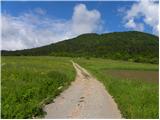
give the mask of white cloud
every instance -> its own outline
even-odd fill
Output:
[[[2,48],[0,49],[10,50],[14,50],[31,48],[41,46],[52,43],[60,41],[66,39],[71,38],[83,33],[87,33],[96,32],[100,31],[102,27],[101,18],[101,14],[96,10],[88,10],[84,4],[79,4],[75,6],[71,20],[53,19],[45,16],[46,13],[47,12],[40,8],[38,8],[34,10],[24,14],[16,17],[8,14],[2,14],[1,18],[2,22]]]
[[[47,12],[41,8],[37,8],[33,10],[35,11],[34,12],[38,14],[43,15]]]
[[[143,31],[144,29],[144,25],[141,23],[135,23],[134,19],[129,19],[127,23],[125,25],[126,28],[133,28],[134,30]]]
[[[153,1],[149,0],[140,0],[140,1],[132,5],[130,9],[126,11],[126,16],[124,17],[124,21],[126,22],[124,26],[127,28],[131,28],[131,29],[143,31],[144,30],[143,28],[144,24],[145,24],[151,27],[154,34],[158,34],[159,29],[158,28],[157,26],[159,25],[159,16],[158,18],[159,13],[158,8],[159,8],[159,4],[156,2],[152,0]],[[138,21],[136,20],[142,20],[138,22],[134,22],[136,21]]]
[[[85,5],[84,4],[80,4],[78,5],[74,8],[74,12],[72,18],[72,28],[76,35],[77,34],[89,32],[93,32],[95,31],[99,28],[99,24],[101,24],[100,20],[101,16],[99,12],[96,10],[88,11]]]

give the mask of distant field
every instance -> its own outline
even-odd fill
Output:
[[[71,81],[73,81],[75,77],[75,72],[73,68],[72,63],[68,60],[71,60],[66,58],[50,57],[45,57],[39,56],[41,57],[2,57],[2,79],[1,83],[2,87],[2,100],[1,98],[2,104],[2,118],[31,118],[34,116],[41,115],[43,114],[42,109],[43,104],[46,103],[50,102],[53,98],[70,85]]]
[[[113,97],[118,105],[119,108],[124,118],[159,118],[159,98],[158,100],[159,95],[158,93],[159,89],[158,82],[158,65],[137,63],[127,62],[121,61],[117,61],[101,59],[82,59],[78,58],[80,59],[75,59],[75,62],[79,63],[80,65],[88,70],[104,84],[106,88]]]
[[[91,59],[79,58],[51,57],[47,57],[42,56],[32,57],[31,56],[25,57],[16,57],[2,57],[2,82],[1,80],[2,88],[2,118],[31,118],[34,116],[38,116],[43,115],[42,107],[45,103],[49,103],[56,96],[62,91],[67,88],[74,79],[76,74],[71,62],[69,61],[72,59],[80,65],[85,68],[93,74],[99,80],[103,83],[108,91],[114,98],[124,118],[158,118],[159,115],[158,110],[158,79],[158,64],[147,64],[127,62],[121,61],[116,61],[103,59],[89,58]],[[145,75],[148,76],[146,79]]]

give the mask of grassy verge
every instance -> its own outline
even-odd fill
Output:
[[[72,65],[68,58],[48,57],[42,57],[44,56],[37,57],[33,57],[29,56],[31,57],[2,57],[2,79],[1,83],[2,89],[2,100],[1,98],[2,104],[2,112],[1,117],[4,118],[31,118],[35,116],[39,116],[44,114],[42,108],[44,104],[51,102],[52,99],[56,96],[62,91],[70,85],[71,81],[73,81],[75,77],[75,70],[74,70]]]
[[[108,75],[105,70],[137,70],[137,71],[141,70],[145,71],[147,70],[158,71],[158,65],[148,64],[137,63],[118,61],[99,59],[88,59],[90,60],[84,59],[76,59],[73,61],[75,61],[88,70],[103,83],[108,91],[113,97],[116,102],[117,103],[123,117],[126,118],[159,118],[159,110],[158,105],[159,107],[159,101],[158,96],[159,96],[158,92],[159,88],[158,83],[146,82],[139,79],[135,80],[123,78],[124,79],[117,78],[114,76]]]

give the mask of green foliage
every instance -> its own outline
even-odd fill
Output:
[[[104,84],[106,88],[113,97],[116,102],[117,103],[122,115],[123,115],[123,118],[148,118],[152,119],[155,118],[159,118],[159,90],[159,86],[157,83],[151,82],[146,82],[140,79],[135,80],[131,79],[123,78],[124,79],[115,77],[117,76],[112,76],[109,74],[107,74],[106,70],[149,70],[158,71],[158,65],[150,64],[135,63],[131,62],[117,61],[101,59],[97,59],[93,58],[89,60],[80,58],[82,59],[74,59],[74,61],[78,63],[82,66],[88,70]]]
[[[15,55],[19,56],[22,55],[27,56],[25,55],[34,56],[38,56],[42,55],[46,56],[50,55],[51,56],[58,56],[79,57],[93,57],[106,58],[118,60],[123,60],[130,61],[131,59],[136,62],[156,63],[157,64],[158,63],[159,53],[158,54],[159,48],[159,44],[158,37],[156,36],[145,33],[133,31],[129,32],[119,32],[104,34],[99,35],[97,34],[84,34],[72,39],[67,40],[53,44],[37,48],[30,49],[26,50],[14,51],[2,51],[2,55]]]
[[[67,87],[69,86],[72,80],[74,80],[75,76],[75,72],[71,63],[68,59],[64,58],[46,57],[42,56],[44,57],[2,57],[2,64],[5,63],[2,67],[2,82],[1,80],[2,89],[1,94],[2,92],[2,100],[1,98],[2,106],[2,118],[30,118],[43,115],[44,113],[42,109],[43,105],[50,102],[62,91]],[[58,89],[61,85],[62,89]]]

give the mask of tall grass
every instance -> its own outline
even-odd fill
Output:
[[[106,72],[107,69],[112,69],[117,70],[121,69],[130,70],[149,70],[158,71],[158,65],[148,64],[136,63],[120,61],[107,60],[103,59],[93,59],[93,58],[89,60],[83,59],[75,59],[75,61],[88,70],[99,80],[102,82],[110,94],[111,94],[118,105],[119,110],[120,108],[121,113],[124,118],[159,118],[159,107],[158,109],[159,103],[159,92],[158,94],[159,87],[157,83],[153,82],[153,83],[144,81],[139,79],[135,80],[123,78],[123,79],[118,78],[114,76],[108,75]]]
[[[42,108],[44,104],[51,102],[53,98],[54,98],[62,91],[70,85],[71,81],[73,81],[75,77],[75,71],[71,63],[67,58],[45,57],[42,56],[38,57],[33,57],[29,56],[31,57],[2,57],[2,80],[1,84],[2,88],[2,100],[1,98],[2,104],[2,118],[32,118],[36,116],[39,116],[44,115]]]

